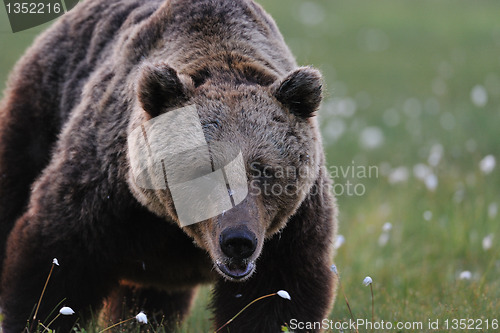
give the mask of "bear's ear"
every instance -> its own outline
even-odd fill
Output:
[[[298,116],[306,118],[314,116],[316,111],[319,107],[322,97],[322,77],[319,71],[310,67],[300,67],[292,72],[284,79],[280,82],[274,83],[271,88],[277,100],[287,107],[292,113]]]
[[[176,71],[166,64],[147,64],[142,67],[142,74],[137,87],[138,98],[144,110],[149,113],[152,117],[156,117],[167,109],[174,107],[179,106],[191,97],[193,88],[193,82],[188,76],[182,75],[178,75]]]

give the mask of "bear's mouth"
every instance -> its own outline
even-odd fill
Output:
[[[240,280],[250,275],[253,271],[255,267],[255,262],[248,260],[231,260],[226,262],[218,262],[217,265],[218,269],[226,276],[232,279],[236,280]]]

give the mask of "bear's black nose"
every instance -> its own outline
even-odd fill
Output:
[[[233,259],[245,259],[251,256],[254,252],[256,248],[257,244],[257,239],[254,233],[253,233],[245,227],[235,227],[233,228],[229,228],[225,230],[221,233],[219,242],[222,250],[224,254]]]

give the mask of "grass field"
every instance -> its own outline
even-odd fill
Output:
[[[498,162],[500,155],[500,4],[497,0],[485,1],[445,0],[438,1],[383,0],[325,1],[259,1],[274,17],[300,64],[312,64],[324,72],[327,90],[320,117],[330,170],[356,170],[354,175],[334,177],[336,187],[340,211],[339,233],[346,239],[338,248],[335,260],[354,318],[371,319],[371,289],[361,284],[367,274],[373,278],[375,321],[396,322],[422,322],[422,329],[404,329],[399,331],[430,331],[427,321],[440,319],[440,332],[458,332],[464,329],[452,330],[453,319],[475,319],[474,326],[490,332],[492,320],[500,320],[500,180]],[[0,81],[4,82],[8,71],[36,34],[33,30],[15,34],[10,33],[2,7],[0,30]],[[205,287],[201,292],[191,315],[178,332],[209,332],[211,328],[206,304],[209,298],[209,288]],[[334,321],[345,321],[351,317],[340,290],[330,318]],[[371,167],[371,177],[360,172]],[[444,320],[449,320],[448,330],[444,326]]]

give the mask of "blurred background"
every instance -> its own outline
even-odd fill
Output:
[[[350,318],[343,294],[348,298],[354,318],[371,319],[371,288],[361,285],[365,276],[371,276],[373,281],[375,320],[393,321],[420,321],[468,318],[485,320],[500,319],[500,214],[500,178],[498,165],[500,157],[500,3],[496,0],[419,0],[366,0],[336,1],[258,0],[274,18],[300,65],[313,65],[322,70],[325,79],[326,93],[319,117],[330,171],[334,179],[340,212],[335,262],[343,284],[330,317],[337,322]],[[5,79],[15,62],[44,26],[12,35],[3,6],[0,11],[0,83],[3,90]],[[179,330],[189,332],[208,331],[210,314],[205,308],[209,293],[209,286],[201,291],[192,316]]]

